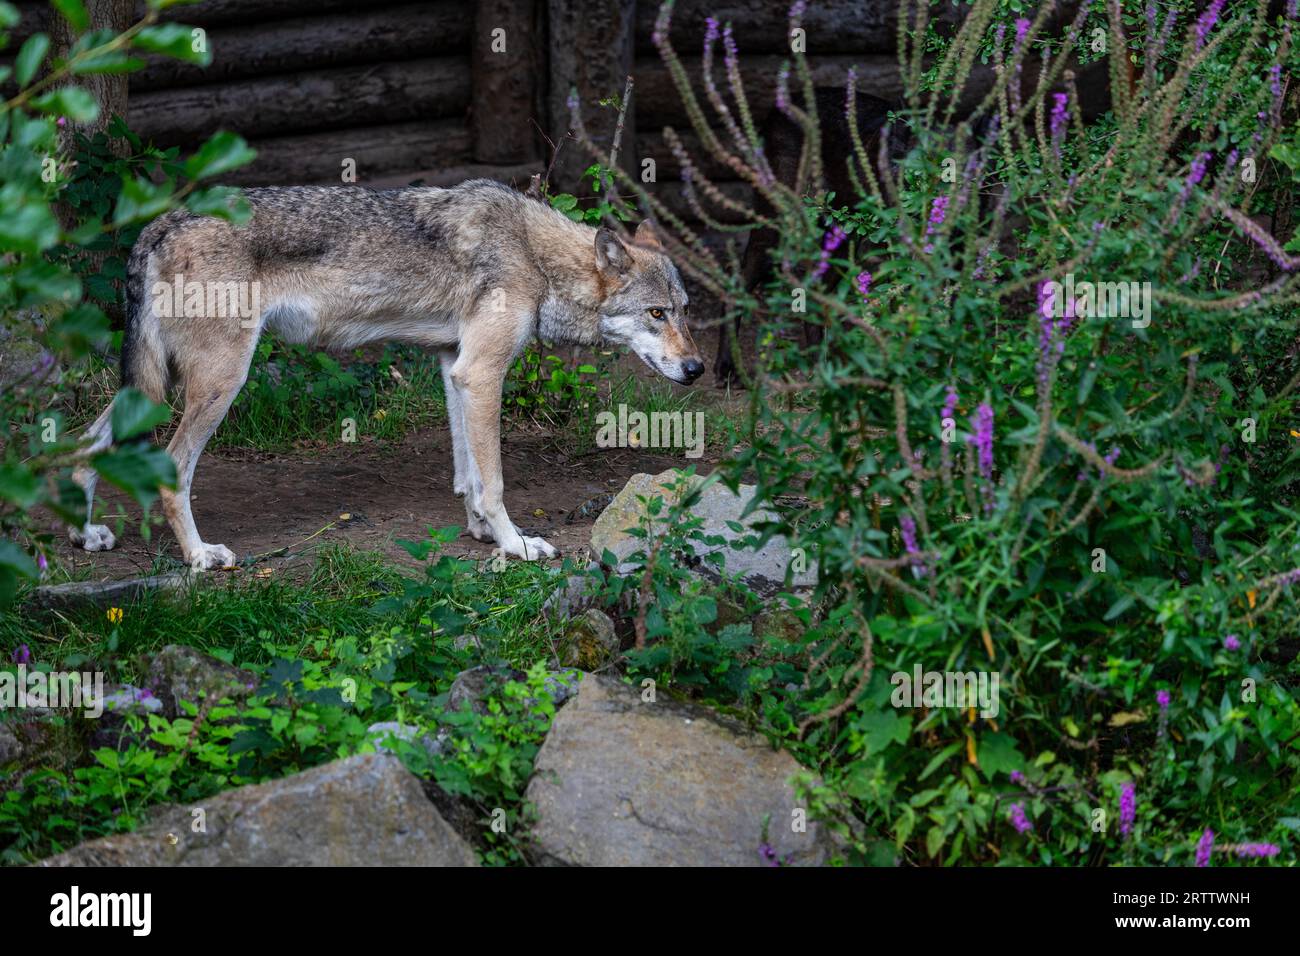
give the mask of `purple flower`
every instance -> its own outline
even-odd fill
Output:
[[[950,197],[942,195],[935,198],[932,203],[925,235],[927,239],[935,235],[945,221]],[[927,242],[922,249],[928,254],[933,252],[934,248],[933,242]]]
[[[834,224],[824,236],[819,260],[813,271],[814,279],[821,279],[829,269],[831,255],[839,248],[847,237],[845,232],[839,224]]]
[[[917,543],[915,520],[909,514],[902,514],[899,519],[900,534],[907,554],[918,559],[911,563],[918,577],[926,575],[926,568],[924,562],[920,560],[920,550]]]
[[[38,553],[37,558],[37,564],[40,572],[43,573],[48,570],[48,561],[46,557],[43,553]]]
[[[1180,201],[1185,202],[1190,195],[1192,188],[1201,182],[1205,174],[1208,162],[1212,154],[1208,152],[1201,152],[1191,163],[1188,176],[1180,193]]]
[[[977,447],[979,471],[985,480],[991,479],[993,470],[994,416],[993,409],[986,403],[981,403],[977,409],[975,423],[975,432],[972,440]]]
[[[1196,46],[1198,50],[1203,46],[1209,33],[1217,23],[1225,0],[1213,0],[1197,21],[1196,28]]]
[[[868,298],[872,277],[869,272],[863,271],[856,276],[856,281],[858,292],[864,300]]]
[[[1171,702],[1171,695],[1169,691],[1165,689],[1158,690],[1156,696],[1158,705],[1161,711],[1167,711]]]
[[[30,662],[31,658],[31,654],[29,646],[25,643],[18,646],[13,652],[11,658],[15,664],[26,664]]]
[[[946,387],[946,393],[943,406],[941,410],[941,419],[949,419],[953,418],[958,399],[958,393],[955,387],[951,384]]]
[[[766,843],[762,843],[759,848],[759,854],[762,859],[765,866],[772,867],[780,867],[781,863],[773,847]]]
[[[1050,134],[1054,144],[1054,148],[1058,156],[1060,152],[1060,140],[1064,133],[1069,114],[1067,109],[1068,97],[1067,93],[1053,93],[1054,103],[1050,118]]]
[[[1213,831],[1207,828],[1201,836],[1197,846],[1195,862],[1195,867],[1205,867],[1209,865],[1214,845],[1214,835]]]
[[[1113,466],[1118,458],[1120,453],[1120,448],[1117,446],[1112,446],[1104,457],[1104,462],[1109,466]],[[1102,469],[1101,474],[1104,477],[1106,473],[1106,469]]]
[[[1135,785],[1131,782],[1126,782],[1121,789],[1120,800],[1120,833],[1126,837],[1131,833],[1136,815],[1136,794]]]
[[[1017,803],[1011,805],[1009,813],[1009,819],[1016,831],[1021,834],[1025,834],[1033,829],[1033,823],[1029,821],[1021,804]]]
[[[789,101],[788,86],[790,71],[788,65],[783,65],[778,74],[776,89],[776,108],[783,113],[789,113]]]
[[[1240,641],[1235,634],[1229,634],[1224,638],[1223,645],[1228,651],[1235,651],[1239,649],[1241,645]]]
[[[1234,849],[1235,854],[1240,858],[1254,857],[1259,858],[1271,857],[1277,855],[1280,851],[1280,847],[1274,844],[1260,843],[1245,843],[1237,845]]]
[[[1024,40],[1032,23],[1027,18],[1018,18],[1015,22],[1015,46],[1017,49]]]
[[[1026,785],[1027,781],[1022,772],[1018,770],[1013,770],[1010,774],[1011,781],[1016,784],[1022,786]]]
[[[706,32],[704,40],[706,46],[710,46],[717,40],[720,35],[720,27],[718,22],[714,17],[710,16],[706,18]]]

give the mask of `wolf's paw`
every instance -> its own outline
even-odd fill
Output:
[[[537,560],[543,558],[554,558],[559,554],[558,550],[542,538],[538,537],[520,536],[518,544],[503,549],[508,555],[526,560]]]
[[[232,567],[236,564],[236,556],[232,551],[223,545],[200,544],[197,549],[188,556],[189,563],[192,570],[196,571],[202,571]]]
[[[101,525],[87,524],[83,529],[69,528],[69,539],[75,544],[89,552],[104,551],[113,549],[116,543],[115,535],[105,526]]]

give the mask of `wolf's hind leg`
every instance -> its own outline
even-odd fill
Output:
[[[82,528],[69,528],[69,539],[75,544],[90,552],[112,549],[116,543],[115,537],[106,525],[92,524],[94,493],[98,476],[94,469],[85,464],[74,469],[72,479],[84,490],[86,501],[86,520]],[[111,415],[113,402],[107,407],[85,433],[90,442],[84,449],[86,455],[98,454],[112,443]]]
[[[190,495],[196,463],[207,443],[222,421],[246,379],[256,338],[249,336],[231,355],[207,355],[190,367],[185,378],[185,411],[168,448],[177,468],[177,486],[175,491],[163,489],[161,493],[162,507],[180,546],[185,561],[196,571],[232,566],[236,560],[234,553],[223,545],[206,544],[200,539],[191,510]]]

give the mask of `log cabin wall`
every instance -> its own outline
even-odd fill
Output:
[[[216,129],[237,131],[258,149],[258,158],[228,179],[237,184],[339,183],[347,160],[355,160],[357,184],[448,183],[481,174],[519,183],[547,167],[552,143],[564,140],[569,89],[578,88],[589,132],[608,143],[616,111],[597,102],[621,91],[627,73],[635,75],[633,107],[623,140],[623,163],[636,172],[647,157],[657,164],[656,194],[680,209],[679,168],[663,140],[663,126],[672,125],[691,144],[690,124],[651,39],[659,5],[651,0],[204,0],[167,11],[164,16],[203,28],[214,60],[206,69],[158,58],[129,79],[128,122],[138,133],[162,146],[191,148]],[[900,93],[894,50],[896,0],[814,0],[803,19],[810,62],[817,83],[842,83],[849,65],[857,66],[860,90],[891,98]],[[691,75],[698,78],[706,15],[733,24],[750,100],[758,118],[771,108],[778,65],[789,53],[788,0],[677,0],[671,32],[674,46]],[[571,142],[562,147],[551,178],[560,188],[572,188],[590,158]],[[24,17],[9,52],[49,14],[48,4],[19,0]],[[748,193],[743,184],[722,177],[720,187],[740,199]]]

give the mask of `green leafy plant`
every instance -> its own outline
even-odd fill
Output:
[[[11,342],[33,341],[30,369],[14,370],[0,398],[0,416],[10,425],[0,437],[0,606],[11,603],[20,580],[35,581],[46,561],[47,536],[31,527],[30,512],[42,506],[73,526],[86,522],[84,499],[69,477],[82,452],[78,440],[66,427],[58,398],[56,364],[80,358],[109,339],[108,321],[100,305],[112,297],[108,281],[123,274],[119,254],[143,222],[177,206],[237,220],[248,213],[232,190],[202,182],[247,160],[253,154],[237,136],[219,132],[182,164],[151,151],[119,161],[104,156],[105,139],[73,139],[72,162],[60,126],[93,120],[100,109],[89,93],[69,81],[90,73],[125,72],[144,64],[128,54],[132,48],[205,63],[208,55],[191,51],[187,26],[156,23],[161,3],[153,4],[140,22],[116,37],[109,31],[88,31],[84,6],[72,1],[57,8],[80,34],[66,56],[50,59],[50,37],[34,33],[17,52],[11,74],[18,91],[0,105],[0,271],[0,329]],[[94,454],[90,462],[105,479],[121,487],[145,507],[176,477],[170,459],[142,438],[160,416],[140,395],[127,391],[113,414],[113,445]],[[4,48],[20,13],[8,2],[0,4],[0,49]],[[139,150],[141,144],[118,123],[109,128]],[[89,255],[99,255],[102,268],[91,271],[85,264]],[[162,158],[159,182],[145,175]],[[105,179],[110,172],[120,177],[115,185]]]

